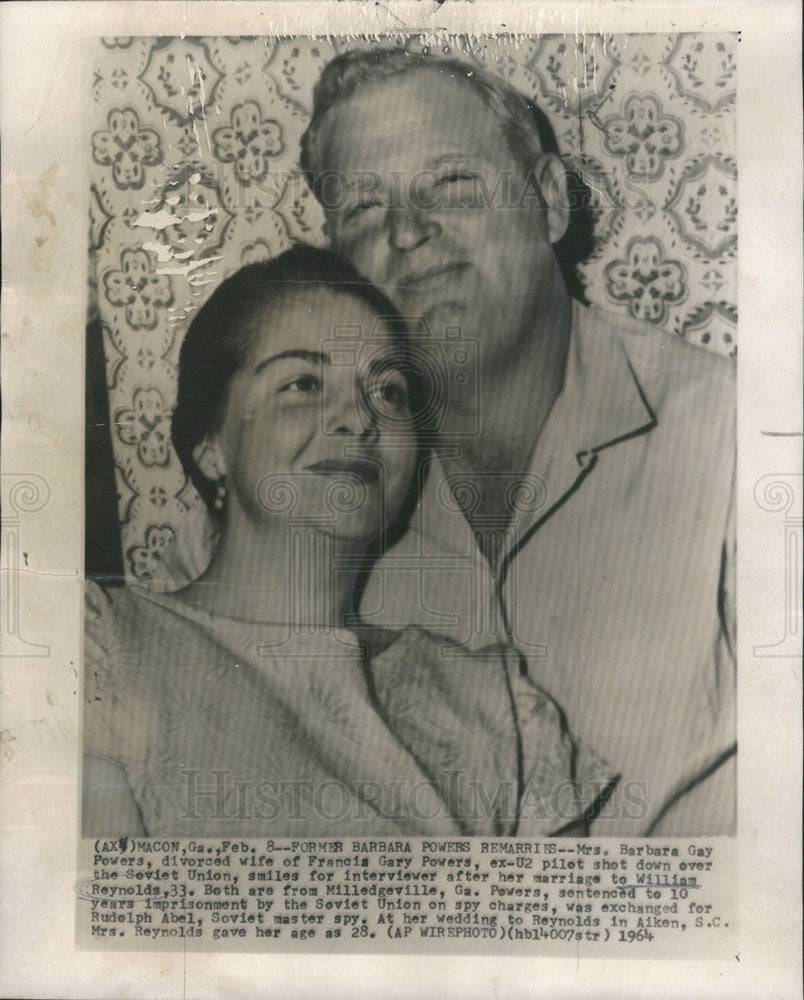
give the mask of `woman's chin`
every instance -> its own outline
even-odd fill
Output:
[[[327,535],[333,538],[339,547],[344,545],[364,547],[383,533],[385,521],[378,504],[366,505],[369,509],[360,509],[352,511],[341,510],[335,513],[325,505],[311,504],[294,512],[293,516],[286,520],[287,529],[292,533],[310,531]]]
[[[353,519],[346,517],[331,529],[333,535],[340,546],[349,545],[364,548],[371,545],[383,533],[383,522],[378,518],[367,518]]]

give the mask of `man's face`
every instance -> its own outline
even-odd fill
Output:
[[[463,336],[479,338],[482,366],[509,363],[532,333],[540,305],[555,286],[556,270],[542,196],[511,153],[495,115],[466,83],[454,80],[433,69],[423,69],[366,88],[329,112],[320,134],[322,165],[336,183],[323,186],[328,229],[333,247],[382,290],[405,316],[424,316],[434,336],[441,337],[445,326],[460,327]]]

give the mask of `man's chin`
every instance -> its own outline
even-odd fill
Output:
[[[432,334],[442,334],[444,326],[453,325],[457,323],[464,325],[468,315],[468,311],[465,302],[454,300],[441,301],[422,308],[420,303],[419,311],[412,309],[408,311],[406,315],[422,319],[427,325]]]

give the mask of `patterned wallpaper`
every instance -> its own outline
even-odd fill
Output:
[[[97,39],[91,43],[92,87],[90,118],[90,312],[102,322],[124,561],[128,580],[149,581],[164,550],[200,502],[170,447],[170,417],[175,398],[177,353],[190,318],[220,281],[244,264],[271,257],[298,239],[322,244],[320,210],[296,171],[299,140],[309,118],[312,88],[323,65],[347,45],[346,40],[251,38],[122,38]],[[442,39],[434,49],[488,66],[538,101],[548,114],[568,163],[580,171],[593,192],[596,250],[579,271],[589,300],[605,309],[652,323],[718,353],[736,352],[736,215],[735,110],[737,34]],[[386,43],[426,49],[424,40],[409,37]]]

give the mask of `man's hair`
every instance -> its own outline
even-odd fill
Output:
[[[404,322],[388,299],[349,264],[329,251],[299,244],[271,260],[246,266],[224,281],[213,293],[192,320],[182,345],[179,358],[177,403],[172,417],[171,434],[176,453],[213,517],[220,519],[220,512],[215,509],[216,485],[204,476],[193,458],[193,450],[210,434],[218,430],[224,415],[231,380],[247,363],[248,355],[262,321],[280,314],[289,297],[315,288],[354,297],[364,303],[403,342]]]
[[[463,81],[477,95],[495,116],[511,153],[527,176],[541,153],[559,153],[556,136],[548,118],[540,107],[498,76],[457,59],[432,56],[397,48],[345,52],[337,56],[325,66],[313,91],[313,109],[310,122],[301,140],[300,166],[318,202],[324,204],[323,188],[327,173],[321,162],[320,132],[327,115],[332,108],[347,101],[366,86],[425,69],[440,73],[443,77]],[[589,254],[593,247],[593,223],[589,206],[591,192],[577,172],[567,171],[570,218],[567,231],[553,248],[570,295],[585,301],[584,290],[577,273],[577,264]]]
[[[436,72],[447,78],[465,81],[495,115],[511,152],[526,172],[530,169],[541,152],[558,152],[555,136],[548,120],[540,108],[500,78],[456,59],[434,57],[397,48],[346,52],[336,57],[326,65],[314,89],[312,118],[301,140],[301,166],[314,192],[318,195],[320,168],[318,142],[320,129],[327,114],[333,106],[345,102],[368,84],[376,83],[424,69]]]

